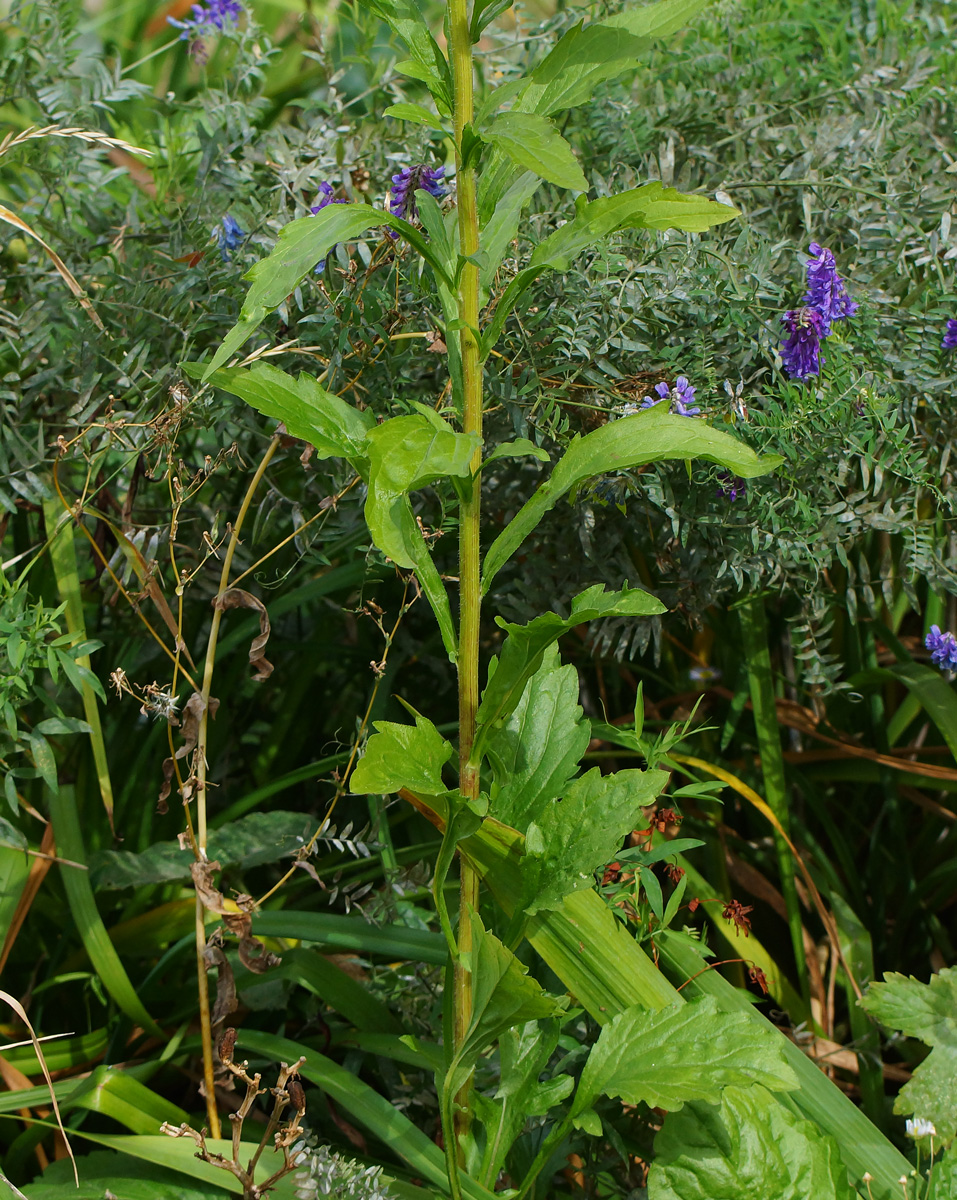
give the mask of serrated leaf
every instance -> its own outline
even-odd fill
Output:
[[[525,856],[522,860],[522,907],[528,915],[559,907],[567,895],[593,887],[595,872],[614,858],[624,839],[638,824],[642,807],[650,805],[665,786],[668,775],[660,771],[627,770],[603,776],[598,768],[594,768],[566,787],[563,797],[551,799],[539,805],[531,815]]]
[[[404,788],[430,795],[442,794],[446,790],[441,778],[442,768],[451,756],[453,748],[426,717],[417,714],[415,727],[390,722],[374,722],[376,733],[369,738],[365,751],[350,778],[350,791],[359,794],[389,794]]]
[[[518,438],[510,442],[500,443],[484,461],[483,467],[496,460],[506,458],[533,457],[539,461],[546,463],[550,461],[548,453],[542,448],[536,445],[528,439]]]
[[[720,1012],[714,999],[707,997],[687,1003],[680,1002],[654,1011],[640,1005],[623,1011],[604,1027],[584,1066],[571,1111],[574,1115],[591,1107],[601,1094],[622,1099],[626,1104],[644,1104],[674,1112],[690,1101],[719,1102],[724,1087],[760,1084],[774,1091],[794,1089],[798,1082],[771,1027],[754,1023],[747,1012]]]
[[[539,114],[512,111],[498,114],[487,128],[480,132],[484,141],[502,150],[513,162],[558,186],[583,192],[588,190],[588,183],[570,145],[562,136],[552,121]]]
[[[209,379],[213,385],[243,400],[259,411],[284,423],[290,435],[312,444],[320,457],[344,457],[363,475],[368,471],[365,443],[367,433],[375,424],[374,414],[368,410],[361,412],[325,389],[315,379],[304,373],[295,378],[269,364],[257,364],[250,368],[226,368],[216,371]],[[184,371],[190,375],[203,374],[204,364],[182,364]]]
[[[932,1122],[936,1130],[935,1145],[941,1148],[949,1147],[957,1134],[957,1045],[939,1044],[917,1068],[908,1082],[899,1092],[894,1103],[894,1113],[906,1116],[911,1115]]]
[[[929,983],[898,973],[884,973],[883,982],[872,982],[860,1003],[863,1008],[882,1024],[891,1029],[898,1030],[931,1046],[949,1045],[957,1049],[957,967],[945,968],[931,977]]]
[[[495,724],[505,720],[516,707],[529,680],[541,666],[546,649],[567,631],[592,620],[615,615],[653,615],[664,611],[664,606],[654,597],[640,589],[624,589],[619,592],[605,592],[603,585],[597,584],[572,599],[570,615],[566,618],[554,612],[546,612],[525,625],[511,624],[497,617],[497,624],[506,631],[507,636],[483,694],[477,716],[481,727],[477,733],[473,751],[473,762],[478,762]]]
[[[541,485],[490,547],[483,566],[482,588],[485,593],[498,572],[545,515],[566,493],[586,480],[607,472],[627,469],[650,462],[701,458],[724,467],[742,478],[752,478],[774,469],[782,460],[779,455],[760,456],[744,443],[698,419],[671,415],[662,404],[607,424],[583,437],[574,439],[546,482]]]
[[[519,701],[503,726],[494,729],[488,740],[486,749],[498,789],[490,804],[490,815],[523,833],[544,804],[560,795],[576,771],[590,739],[591,729],[578,704],[579,678],[575,666],[560,666],[555,646],[545,651],[541,665],[528,682]]]
[[[425,126],[441,131],[444,127],[441,118],[435,113],[421,105],[412,103],[402,102],[389,106],[383,111],[383,115]]]
[[[670,1113],[655,1141],[655,1158],[648,1180],[648,1200],[739,1200],[743,1197],[772,1197],[779,1200],[858,1200],[847,1179],[847,1172],[834,1139],[820,1132],[815,1124],[791,1113],[760,1085],[745,1089],[732,1085],[724,1090],[720,1106],[691,1103],[677,1113]]]

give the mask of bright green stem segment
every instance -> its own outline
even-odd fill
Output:
[[[765,797],[784,831],[790,836],[788,798],[778,720],[763,598],[757,595],[748,599],[739,609],[744,646],[748,667],[749,684],[763,776]],[[791,850],[781,833],[774,829],[774,837],[782,893],[785,901],[800,990],[806,1005],[810,997],[808,974],[803,943],[801,915],[795,880],[795,867]]]
[[[458,666],[460,762],[460,789],[468,799],[478,798],[480,788],[479,768],[469,765],[478,705],[478,659],[481,598],[479,542],[481,503],[481,452],[477,449],[472,462],[471,490],[461,505],[459,567],[460,589],[460,640]],[[449,0],[449,38],[454,88],[454,125],[459,246],[463,258],[475,257],[479,247],[476,171],[463,159],[463,136],[473,117],[473,64],[467,0]],[[482,371],[477,337],[479,314],[479,269],[473,262],[466,262],[461,272],[458,297],[463,385],[461,401],[463,431],[482,434]],[[457,1049],[465,1039],[472,1010],[472,980],[470,968],[471,934],[470,912],[478,910],[479,878],[467,861],[460,859],[460,890],[459,953],[454,972],[453,1043]],[[469,1080],[456,1097],[453,1117],[454,1140],[460,1164],[463,1160],[463,1140],[470,1127]],[[450,1186],[455,1197],[459,1182],[450,1167]]]

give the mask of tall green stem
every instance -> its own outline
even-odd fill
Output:
[[[481,502],[481,451],[476,449],[472,464],[472,484],[461,508],[459,560],[460,594],[460,626],[458,672],[459,696],[460,789],[466,798],[477,799],[480,789],[479,768],[469,764],[474,737],[478,697],[478,657],[481,598],[479,541]],[[467,0],[449,0],[450,44],[454,89],[454,127],[459,246],[463,259],[473,257],[479,249],[476,171],[463,158],[463,137],[473,118],[473,66]],[[479,314],[479,268],[472,262],[465,262],[461,273],[458,300],[463,377],[462,418],[464,432],[482,434],[482,375],[477,338]],[[453,1038],[456,1049],[464,1042],[472,1011],[472,979],[470,970],[471,932],[470,912],[478,909],[479,878],[472,866],[460,858],[460,912],[457,961],[454,974]],[[463,1161],[463,1138],[470,1126],[469,1080],[456,1097],[454,1129],[459,1161]]]

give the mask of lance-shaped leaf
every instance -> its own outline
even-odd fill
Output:
[[[567,783],[576,773],[591,736],[591,723],[583,718],[579,703],[579,678],[575,666],[560,666],[555,645],[545,651],[541,665],[528,682],[518,703],[503,725],[492,730],[486,746],[495,782],[490,807],[493,817],[512,827],[524,832],[546,803],[561,795]]]
[[[229,332],[206,369],[202,379],[207,380],[235,354],[262,322],[328,254],[336,244],[353,239],[373,228],[387,226],[399,232],[429,263],[439,277],[452,287],[446,264],[441,262],[421,232],[406,221],[363,204],[330,204],[317,214],[293,221],[283,227],[276,245],[269,255],[252,266],[245,276],[252,284],[243,304],[239,321]]]
[[[446,649],[453,660],[456,652],[456,638],[447,593],[432,558],[422,532],[413,514],[408,492],[447,477],[464,477],[470,474],[473,458],[482,443],[477,434],[457,433],[436,414],[420,414],[391,419],[369,431],[367,443],[370,462],[369,487],[365,508],[366,520],[373,542],[400,567],[414,568],[438,621]]]
[[[507,318],[524,292],[544,270],[565,270],[578,255],[605,237],[624,229],[675,229],[698,232],[733,219],[739,215],[737,209],[701,197],[686,195],[655,181],[614,196],[598,199],[583,206],[571,220],[543,240],[533,251],[528,267],[519,272],[509,284],[498,303],[491,323],[483,337],[483,353],[489,353],[496,343]]]
[[[780,1200],[856,1200],[857,1192],[850,1186],[837,1143],[813,1123],[791,1113],[761,1086],[745,1088],[730,1086],[724,1092],[719,1106],[695,1103],[668,1117],[655,1141],[655,1160],[648,1179],[648,1200],[740,1200],[742,1196],[769,1197]]]
[[[724,1088],[730,1085],[745,1087],[758,1083],[773,1091],[793,1090],[798,1082],[771,1027],[752,1021],[746,1012],[722,1013],[713,998],[707,997],[687,1003],[678,1002],[654,1011],[639,1005],[625,1010],[604,1026],[585,1064],[571,1110],[573,1117],[585,1112],[602,1095],[621,1098],[626,1104],[644,1104],[674,1112],[690,1101],[719,1102]]]
[[[603,617],[623,615],[653,615],[665,611],[660,601],[640,589],[625,589],[620,592],[605,592],[603,585],[597,584],[572,599],[570,615],[566,618],[550,611],[524,625],[507,623],[500,618],[495,619],[508,635],[489,678],[477,715],[480,725],[473,748],[472,762],[478,763],[495,725],[503,721],[516,707],[529,680],[541,666],[546,649],[563,634],[581,624]]]
[[[545,515],[568,491],[594,476],[658,461],[702,458],[722,466],[738,476],[749,478],[767,473],[783,461],[779,455],[761,456],[745,444],[697,419],[668,414],[665,404],[661,404],[605,425],[586,436],[573,439],[548,481],[541,485],[491,546],[485,559],[482,584],[484,593],[498,572]]]
[[[212,384],[240,398],[262,413],[283,422],[290,435],[311,443],[321,458],[344,457],[364,476],[368,473],[365,444],[367,432],[376,425],[372,411],[360,411],[324,388],[319,382],[305,373],[296,378],[269,364],[257,364],[250,368],[225,368],[217,371],[209,378]]]
[[[533,809],[526,833],[526,854],[521,863],[522,909],[528,915],[559,907],[569,894],[594,887],[596,872],[616,856],[624,839],[639,824],[642,808],[651,805],[667,783],[667,772],[627,770],[603,776],[597,767],[567,786],[562,797],[549,799]]]
[[[579,191],[588,191],[588,184],[571,147],[548,118],[536,113],[505,112],[496,116],[488,127],[480,132],[482,139],[491,145],[498,147],[516,164],[561,187]]]
[[[369,738],[365,751],[350,778],[350,790],[357,794],[389,794],[407,788],[414,792],[432,795],[444,793],[446,789],[441,777],[442,768],[452,754],[452,747],[427,718],[416,712],[414,727],[390,722],[374,722],[376,733]]]
[[[447,113],[451,112],[452,100],[452,84],[449,64],[434,38],[423,14],[413,0],[363,0],[364,4],[391,28],[406,44],[412,57],[412,63],[398,63],[399,70],[426,83],[438,106]]]

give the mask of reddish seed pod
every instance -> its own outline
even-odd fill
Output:
[[[237,1032],[235,1028],[230,1027],[224,1031],[219,1042],[218,1051],[220,1059],[223,1064],[228,1064],[232,1063],[237,1036]]]
[[[303,1087],[301,1083],[298,1079],[293,1078],[288,1081],[286,1085],[286,1090],[293,1108],[300,1113],[305,1112],[305,1095]]]

